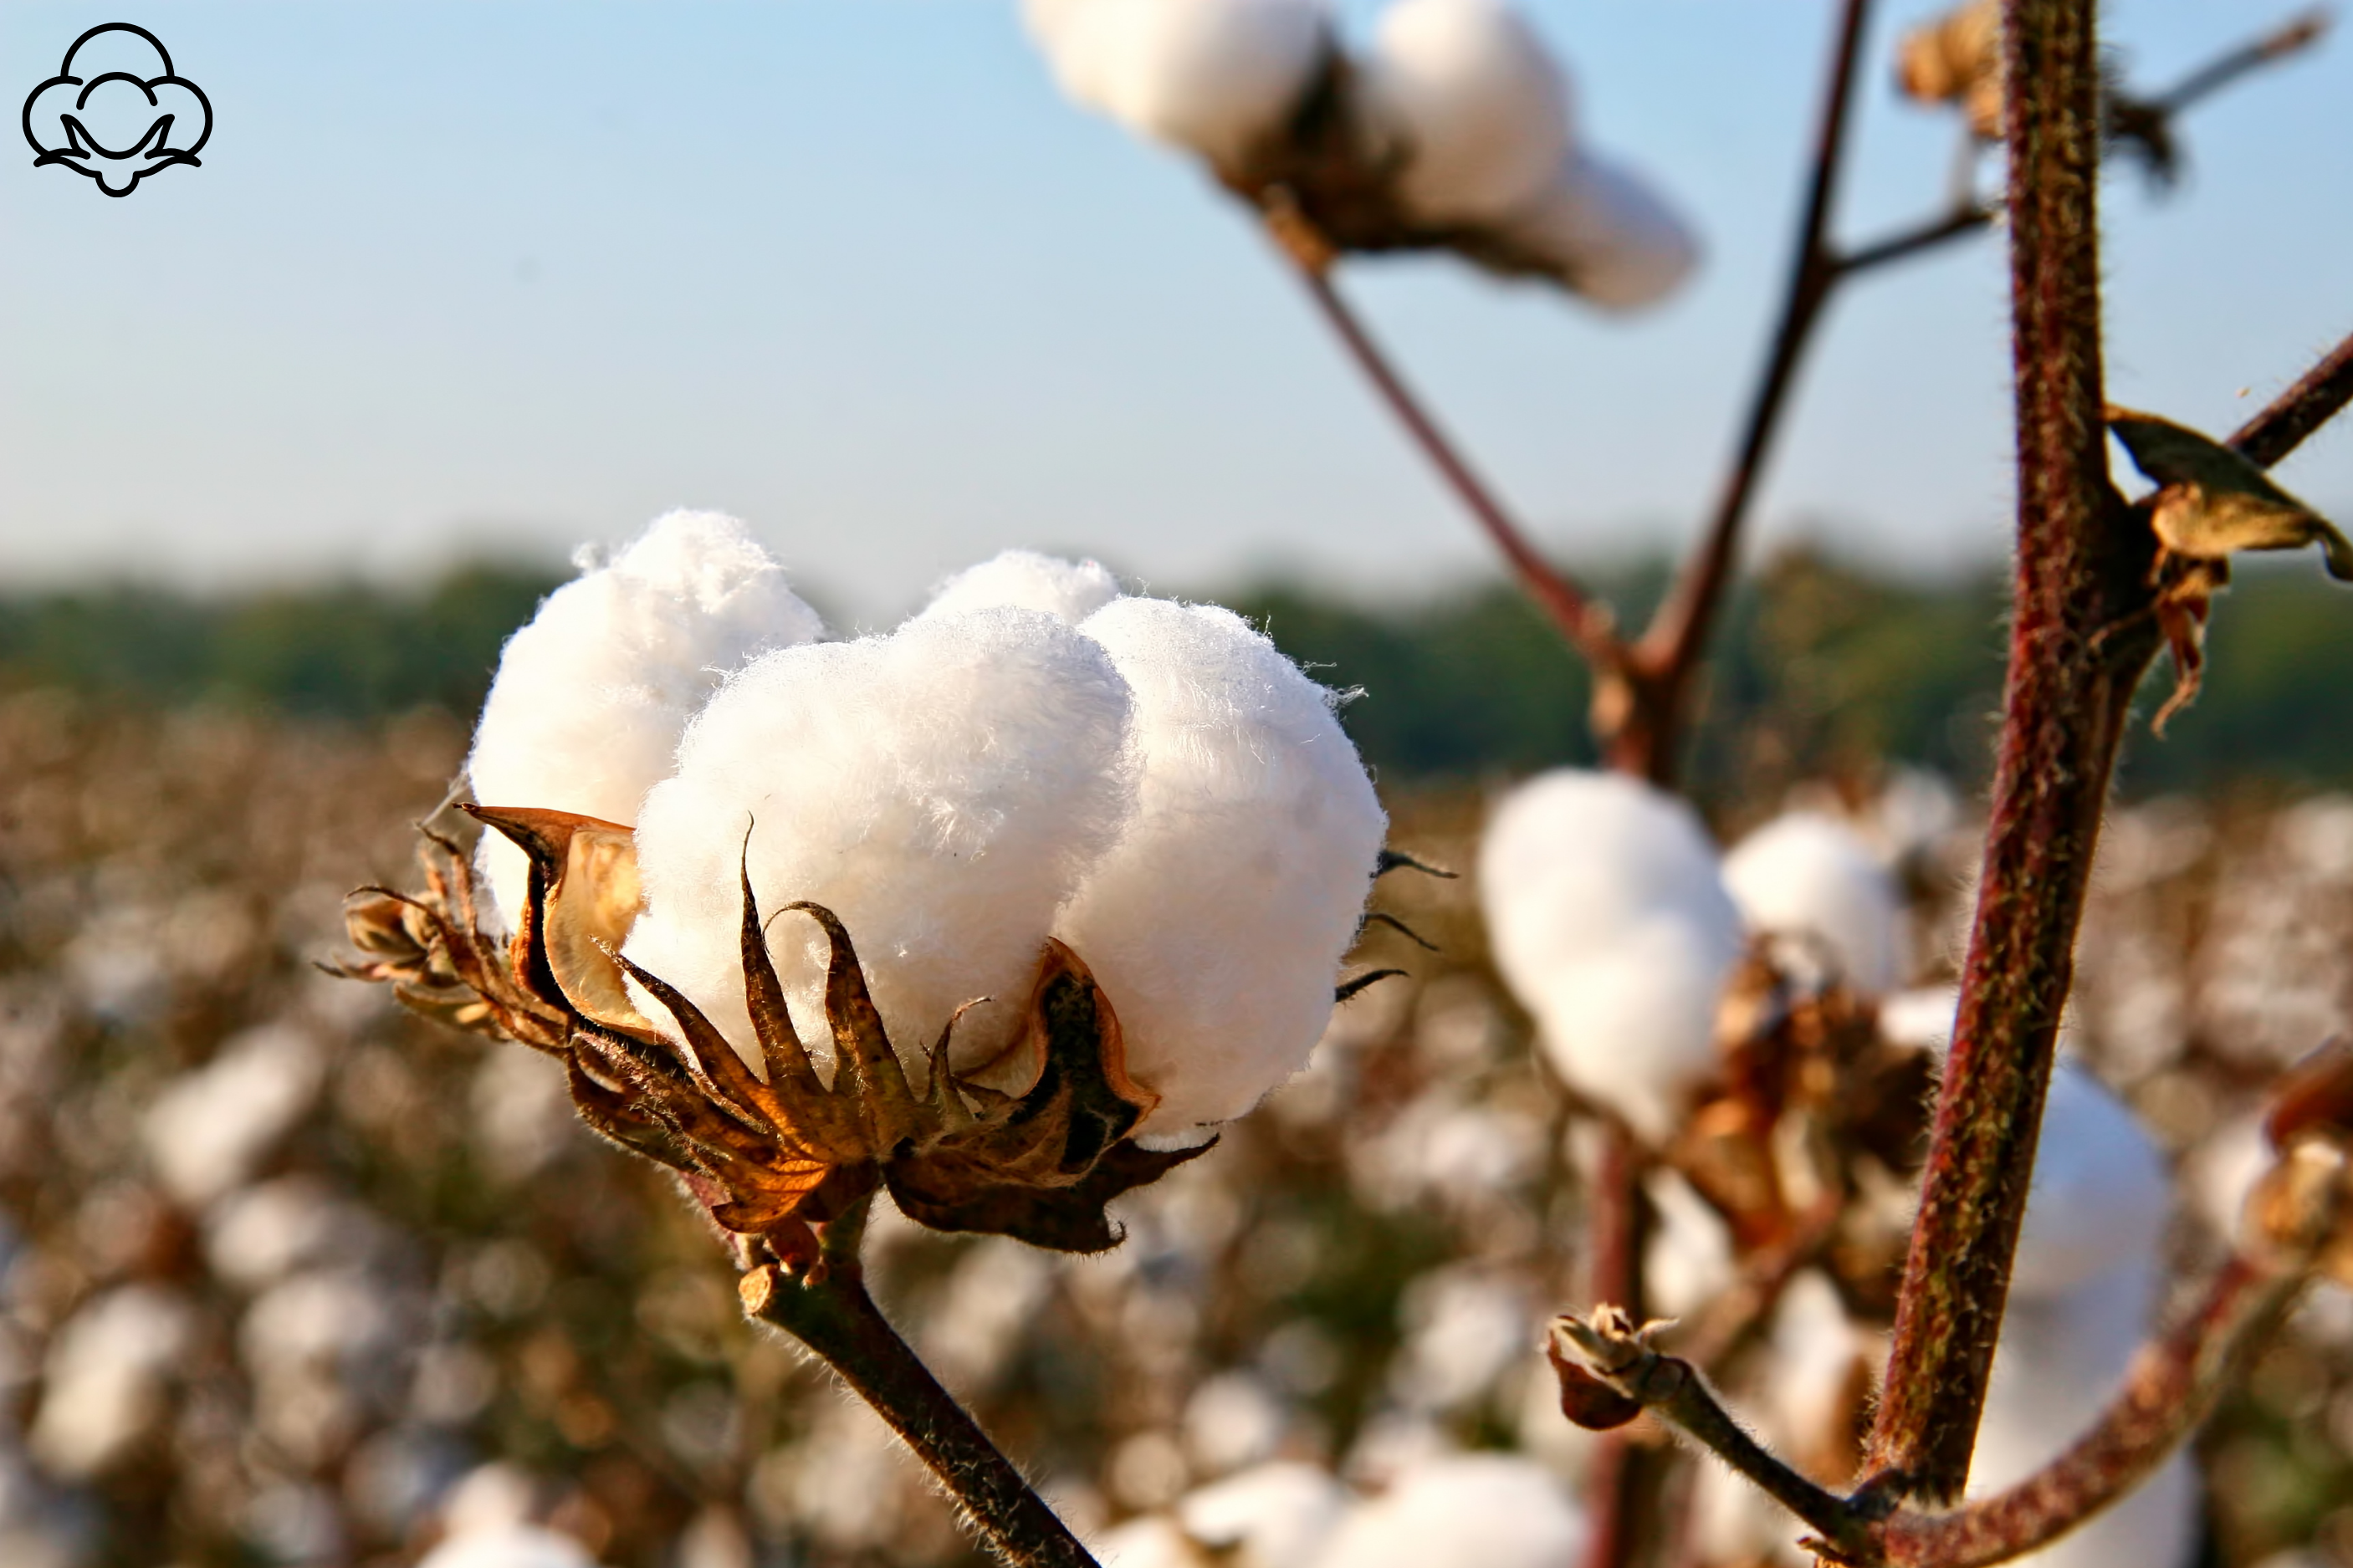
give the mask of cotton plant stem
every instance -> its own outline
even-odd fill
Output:
[[[1642,1265],[1650,1215],[1641,1179],[1641,1149],[1630,1131],[1612,1119],[1602,1123],[1603,1149],[1590,1188],[1591,1258],[1586,1282],[1594,1300],[1620,1302],[1638,1317],[1644,1308]],[[1599,1435],[1586,1482],[1588,1526],[1584,1568],[1626,1568],[1639,1552],[1641,1502],[1659,1480],[1654,1461],[1623,1427]]]
[[[2153,636],[2100,637],[2102,630],[2147,621],[2154,535],[2135,522],[2107,479],[2103,417],[2096,199],[2101,124],[2094,0],[2008,0],[2005,11],[2019,510],[2014,607],[2003,722],[1978,900],[1895,1320],[1894,1345],[1865,1468],[1884,1489],[1941,1505],[1954,1501],[1964,1486],[2000,1329],[2105,797],[2133,689],[2154,650]]]
[[[2257,465],[2268,468],[2281,461],[2353,400],[2353,335],[2349,335],[2301,378],[2228,438],[2228,443]]]
[[[2295,16],[2268,33],[2226,53],[2189,74],[2171,88],[2149,100],[2147,106],[2168,116],[2178,112],[2257,68],[2304,50],[2325,35],[2333,19],[2327,7],[2316,7]]]
[[[895,1331],[871,1300],[853,1260],[829,1268],[816,1279],[788,1275],[774,1264],[764,1264],[741,1276],[739,1289],[746,1313],[792,1334],[824,1362],[883,1418],[928,1468],[997,1556],[1016,1568],[1098,1568],[1093,1558]]]
[[[1844,0],[1812,152],[1807,197],[1783,309],[1735,457],[1705,531],[1636,648],[1637,700],[1610,747],[1615,765],[1662,784],[1672,783],[1678,758],[1678,732],[1688,693],[1737,559],[1740,536],[1800,362],[1820,312],[1841,275],[1829,237],[1829,226],[1844,160],[1847,125],[1871,0]]]

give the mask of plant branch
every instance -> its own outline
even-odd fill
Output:
[[[1664,784],[1673,775],[1679,717],[1736,562],[1739,537],[1800,359],[1840,272],[1827,233],[1843,163],[1859,53],[1872,0],[1844,0],[1813,148],[1808,193],[1783,309],[1732,465],[1705,531],[1637,647],[1639,700],[1613,747],[1619,767]]]
[[[1505,558],[1525,590],[1570,643],[1593,665],[1598,675],[1613,672],[1625,661],[1609,611],[1534,548],[1525,532],[1441,428],[1336,287],[1324,257],[1304,253],[1292,231],[1303,218],[1271,208],[1268,221],[1320,312],[1373,388]]]
[[[1096,1568],[1095,1561],[953,1396],[938,1383],[874,1305],[856,1265],[854,1235],[844,1247],[828,1236],[827,1266],[797,1277],[766,1263],[741,1276],[738,1286],[746,1314],[788,1331],[814,1352],[890,1425],[930,1469],[999,1558],[1017,1568]]]
[[[1837,269],[1841,280],[1908,258],[1959,238],[1974,235],[1989,226],[1997,215],[1994,208],[1973,200],[1957,205],[1945,216],[1842,253],[1837,259]]]
[[[1897,1312],[1894,1346],[1866,1467],[1889,1491],[1949,1504],[1964,1487],[2004,1307],[2103,805],[2132,692],[2154,649],[2153,637],[2100,635],[2148,618],[2152,531],[2136,526],[2107,478],[2103,419],[2096,201],[2102,117],[2094,0],[2009,0],[2004,19],[2018,458],[2018,560],[2004,719],[1978,900]]]
[[[1613,1119],[1602,1123],[1603,1149],[1590,1189],[1592,1249],[1588,1283],[1594,1299],[1618,1302],[1639,1315],[1643,1304],[1642,1265],[1651,1215],[1642,1179],[1643,1156],[1640,1143],[1630,1130]],[[1589,1523],[1584,1556],[1585,1568],[1621,1568],[1637,1559],[1642,1499],[1658,1479],[1644,1455],[1623,1428],[1601,1433],[1585,1483]]]
[[[2349,335],[2314,367],[2228,438],[2228,444],[2264,468],[2276,465],[2353,400],[2353,335]]]
[[[2171,88],[2146,100],[2146,106],[2163,115],[2175,114],[2258,68],[2303,50],[2323,36],[2334,18],[2325,5],[2305,12],[2268,33],[2230,51],[2189,74]]]

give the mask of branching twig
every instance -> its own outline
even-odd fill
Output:
[[[823,1361],[891,1426],[929,1468],[994,1551],[1014,1568],[1098,1568],[1093,1558],[894,1331],[867,1293],[855,1257],[856,1237],[827,1236],[826,1266],[805,1276],[789,1275],[774,1264],[764,1264],[741,1276],[740,1292],[746,1313],[791,1333]]]
[[[2316,7],[2293,18],[2270,32],[2228,52],[2190,73],[2173,87],[2145,100],[2145,107],[2165,116],[2175,114],[2258,68],[2298,52],[2318,40],[2334,19],[2327,7]]]
[[[2262,468],[2276,465],[2353,400],[2353,335],[2349,335],[2300,379],[2229,437],[2228,443]]]

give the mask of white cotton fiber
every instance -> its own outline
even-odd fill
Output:
[[[1333,697],[1236,615],[1214,606],[1125,597],[1095,613],[1079,629],[1106,653],[1134,693],[1134,818],[1088,877],[1053,929],[1093,970],[1123,1025],[1130,1074],[1164,1097],[1144,1129],[1157,1135],[1239,1116],[1302,1067],[1330,1018],[1339,963],[1353,944],[1387,823],[1358,755],[1334,716]]]
[[[1066,95],[1146,136],[1195,152],[1222,165],[1239,160],[1260,140],[1282,129],[1297,108],[1332,47],[1329,16],[1322,0],[1025,0],[1024,19]]]
[[[54,1478],[85,1479],[111,1467],[166,1415],[166,1381],[173,1365],[185,1356],[195,1329],[184,1299],[153,1285],[135,1284],[116,1289],[84,1304],[56,1335],[45,1363],[42,1398],[26,1439],[26,1448],[40,1467]]]
[[[1905,912],[1894,880],[1852,830],[1831,816],[1799,811],[1778,817],[1743,839],[1725,858],[1722,873],[1727,889],[1754,932],[1797,938],[1819,947],[1845,983],[1869,994],[1883,994],[1900,982],[1905,942]]]
[[[1316,1568],[1558,1568],[1579,1561],[1588,1531],[1583,1514],[1552,1474],[1532,1459],[1497,1453],[1453,1456],[1419,1462],[1402,1470],[1386,1492],[1352,1507],[1321,1554],[1313,1560]]]
[[[1616,774],[1559,769],[1526,783],[1505,798],[1491,818],[1479,855],[1481,894],[1497,968],[1539,1025],[1541,1044],[1570,1085],[1620,1113],[1644,1137],[1660,1142],[1671,1132],[1687,1090],[1714,1066],[1717,997],[1744,947],[1739,913],[1724,887],[1711,841],[1690,806],[1638,781]]]
[[[1118,584],[1109,571],[1095,561],[1068,562],[1025,550],[1009,550],[983,563],[965,569],[940,584],[921,614],[929,618],[987,608],[1014,607],[1048,613],[1075,626],[1119,595]]]
[[[1498,219],[1535,198],[1563,163],[1571,143],[1572,94],[1563,70],[1526,20],[1500,0],[1399,0],[1385,13],[1361,65],[1361,84],[1377,125],[1398,142],[1405,161],[1395,188],[1410,215],[1432,225]]]
[[[142,1119],[142,1131],[149,1156],[168,1191],[185,1206],[197,1209],[248,1182],[310,1107],[318,1089],[322,1069],[318,1046],[306,1033],[286,1026],[263,1026],[229,1038],[209,1063],[174,1080],[158,1096]]]
[[[475,798],[484,805],[558,809],[633,825],[646,791],[671,772],[675,750],[688,721],[729,671],[767,649],[813,642],[822,632],[819,617],[786,584],[784,572],[733,519],[681,510],[659,518],[614,561],[558,589],[507,643],[477,731],[467,771]],[[512,925],[525,895],[527,865],[519,848],[491,833],[481,852],[499,912]]]
[[[1305,1463],[1279,1461],[1256,1466],[1187,1494],[1176,1506],[1177,1517],[1187,1535],[1238,1568],[1295,1568],[1312,1562],[1344,1517],[1349,1497],[1338,1480],[1322,1468]]]
[[[974,1051],[1007,1038],[1020,1015],[1053,913],[1124,824],[1134,793],[1124,753],[1130,707],[1129,689],[1102,647],[1043,612],[995,609],[913,620],[889,636],[769,652],[731,678],[686,732],[674,774],[649,794],[638,824],[638,864],[648,902],[626,948],[629,957],[694,998],[740,1047],[751,1048],[739,954],[739,864],[748,829],[751,872],[765,912],[806,899],[831,908],[849,930],[895,1047],[910,1060],[928,1050],[960,1003],[988,994],[997,1001],[968,1016],[957,1038]],[[821,1055],[828,1045],[821,1007],[826,944],[814,921],[797,913],[773,921],[769,941],[801,1033]],[[664,1010],[645,1001],[649,1016],[666,1023]]]
[[[1579,149],[1562,163],[1545,186],[1494,225],[1499,235],[1512,246],[1548,267],[1571,290],[1607,311],[1630,311],[1656,303],[1678,289],[1697,266],[1701,252],[1694,232],[1653,187],[1623,165]]]
[[[2132,1112],[2084,1068],[2064,1058],[2055,1068],[2045,1105],[2030,1198],[2013,1265],[2012,1298],[2054,1300],[2114,1269],[2156,1257],[2170,1206],[2170,1183],[2163,1156]]]

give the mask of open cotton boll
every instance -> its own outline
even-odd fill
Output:
[[[1163,1097],[1140,1130],[1157,1136],[1240,1115],[1301,1068],[1331,1017],[1338,964],[1353,944],[1386,829],[1386,817],[1355,749],[1335,718],[1332,695],[1230,610],[1125,597],[1095,613],[1079,630],[1106,652],[1134,694],[1134,817],[1081,886],[1053,929],[1091,967],[1122,1024],[1129,1074]]]
[[[927,618],[995,607],[1024,608],[1049,614],[1074,626],[1120,595],[1117,583],[1109,571],[1092,559],[1073,563],[1023,550],[1008,550],[942,583],[921,614]]]
[[[1725,884],[1753,931],[1820,942],[1845,982],[1868,994],[1884,994],[1900,981],[1906,914],[1893,879],[1852,829],[1828,816],[1802,811],[1780,816],[1746,837],[1725,857],[1723,868]]]
[[[1257,141],[1279,130],[1295,110],[1333,47],[1328,15],[1322,0],[1024,0],[1024,18],[1066,95],[1149,137],[1195,152],[1220,164],[1240,160]]]
[[[1239,1568],[1292,1568],[1313,1562],[1344,1516],[1349,1497],[1340,1482],[1324,1468],[1305,1463],[1279,1461],[1262,1464],[1189,1493],[1177,1504],[1176,1514],[1187,1534]]]
[[[1361,63],[1359,81],[1377,123],[1398,142],[1404,160],[1395,188],[1400,203],[1414,217],[1431,224],[1472,223],[1502,216],[1535,198],[1559,167],[1571,144],[1572,95],[1563,69],[1526,20],[1500,0],[1399,0],[1384,14]]]
[[[742,1050],[754,1047],[741,975],[739,865],[745,855],[763,911],[809,900],[834,910],[849,931],[894,1046],[911,1059],[930,1048],[959,1004],[986,995],[997,999],[959,1025],[958,1042],[975,1051],[1002,1041],[1019,1017],[1053,913],[1126,820],[1134,791],[1123,752],[1131,708],[1128,689],[1102,647],[1042,612],[998,608],[912,621],[888,636],[769,652],[731,678],[686,732],[675,773],[649,794],[637,826],[638,866],[647,902],[626,947],[628,956],[693,999]],[[769,945],[802,1035],[820,1056],[830,1052],[821,1006],[827,945],[813,920],[793,913],[770,924]],[[648,1000],[648,1016],[667,1024],[667,1013]]]
[[[762,651],[814,641],[823,631],[819,616],[787,586],[784,572],[734,520],[715,513],[677,510],[659,518],[613,561],[557,589],[506,645],[479,724],[466,770],[476,799],[485,805],[557,809],[632,825],[646,791],[670,773],[681,732],[726,673]],[[512,925],[525,896],[528,863],[502,835],[484,837],[482,859],[499,914]]]
[[[2132,1112],[2084,1068],[2064,1058],[2055,1067],[2045,1105],[2030,1195],[2012,1268],[2012,1299],[2050,1300],[2067,1294],[2096,1277],[2155,1258],[2169,1212],[2171,1189],[2164,1157]]]
[[[1706,831],[1686,804],[1624,775],[1558,769],[1531,780],[1506,796],[1490,820],[1479,854],[1480,895],[1498,969],[1539,1025],[1542,1046],[1571,1085],[1610,1106],[1649,1138],[1663,1138],[1691,1082],[1713,1066],[1716,999],[1744,945],[1739,913],[1725,889]]]
[[[1548,184],[1494,226],[1507,245],[1553,270],[1571,290],[1607,311],[1632,311],[1654,304],[1677,289],[1696,268],[1701,251],[1694,231],[1654,188],[1621,164],[1579,149],[1561,163]]]
[[[1501,1454],[1475,1454],[1425,1460],[1403,1469],[1385,1492],[1352,1507],[1320,1555],[1313,1560],[1317,1568],[1555,1568],[1579,1561],[1588,1531],[1584,1516],[1550,1472],[1531,1459]]]

